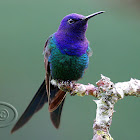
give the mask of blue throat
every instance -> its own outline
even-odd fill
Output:
[[[53,79],[62,80],[66,81],[67,80],[73,81],[77,80],[83,76],[84,72],[84,71],[88,66],[88,60],[89,62],[88,56],[87,49],[79,50],[78,49],[80,46],[73,47],[73,50],[71,50],[71,46],[68,44],[66,44],[70,47],[63,48],[66,46],[60,46],[57,41],[54,33],[52,39],[50,39],[49,44],[49,46],[48,46],[51,50],[51,55],[50,55],[48,60],[50,63],[50,65],[51,75]],[[85,48],[87,48],[86,46]],[[75,52],[74,50],[75,48]]]
[[[61,31],[57,31],[54,35],[54,39],[56,40],[57,44],[58,47],[62,54],[66,54],[72,56],[78,56],[78,57],[86,53],[86,52],[88,48],[88,41],[85,36],[85,34],[81,33],[81,34],[65,32],[63,30],[62,34]]]

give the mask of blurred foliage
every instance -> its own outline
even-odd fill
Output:
[[[17,0],[1,0],[0,3],[0,75],[0,100],[10,103],[16,107],[20,115],[21,115],[31,100],[43,79],[45,74],[44,67],[43,57],[42,53],[45,41],[50,35],[56,31],[62,18],[69,13],[77,13],[87,15],[97,11],[104,10],[107,12],[90,20],[88,29],[86,34],[93,52],[93,56],[90,59],[89,67],[86,71],[85,75],[79,82],[86,84],[91,83],[95,84],[100,78],[100,74],[110,77],[113,82],[126,81],[132,78],[140,79],[140,67],[139,63],[140,59],[140,21],[139,10],[135,6],[127,5],[125,1],[97,0],[61,0],[57,1],[45,0],[23,0],[25,1]],[[45,140],[72,140],[70,139],[79,140],[92,139],[92,124],[96,114],[96,106],[91,97],[85,97],[81,98],[76,96],[72,97],[68,95],[63,110],[60,129],[58,131],[53,127],[49,118],[48,107],[46,104],[42,110],[35,115],[24,127],[12,135],[10,133],[12,126],[4,128],[0,128],[0,136],[2,140],[13,140],[17,139],[22,140],[26,139],[27,140],[32,139],[36,140],[40,139]],[[125,99],[118,102],[115,107],[116,112],[113,116],[113,120],[111,128],[111,134],[114,139],[118,140],[122,139],[129,140],[139,139],[140,136],[139,131],[139,118],[140,114],[139,105],[139,98],[127,97]]]

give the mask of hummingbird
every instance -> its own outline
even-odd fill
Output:
[[[27,108],[21,116],[13,128],[12,127],[11,133],[15,132],[16,131],[29,121],[30,118],[44,106],[44,104],[48,102],[49,106],[48,109],[50,113],[50,118],[55,128],[59,128],[60,123],[60,119],[64,102],[66,97],[66,92],[61,90],[55,85],[51,82],[52,80],[63,81],[75,82],[79,79],[83,77],[85,70],[88,66],[89,61],[89,57],[91,54],[91,50],[89,46],[89,42],[87,39],[85,34],[88,26],[88,20],[97,15],[98,15],[105,12],[104,11],[100,11],[87,16],[80,15],[82,14],[73,13],[68,15],[63,18],[57,31],[48,38],[45,44],[43,52],[44,54],[45,73],[45,78],[42,83],[40,87],[31,101]]]

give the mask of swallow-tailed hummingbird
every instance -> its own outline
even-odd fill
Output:
[[[63,18],[57,31],[48,38],[45,44],[44,49],[44,58],[45,68],[46,72],[45,79],[38,90],[30,103],[25,111],[19,119],[11,131],[11,133],[12,133],[22,127],[35,113],[41,109],[46,102],[48,102],[49,106],[50,117],[52,122],[56,129],[57,128],[59,127],[61,114],[66,95],[66,93],[58,88],[58,87],[52,84],[51,81],[52,79],[60,81],[76,81],[82,77],[84,73],[85,70],[88,66],[90,51],[89,43],[85,35],[88,25],[88,20],[97,15],[98,15],[105,12],[103,11],[99,11],[88,16],[84,16],[79,14],[73,13],[68,15]]]

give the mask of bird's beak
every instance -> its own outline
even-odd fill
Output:
[[[106,11],[101,11],[94,13],[83,18],[82,20],[87,20],[97,15],[104,13]]]

